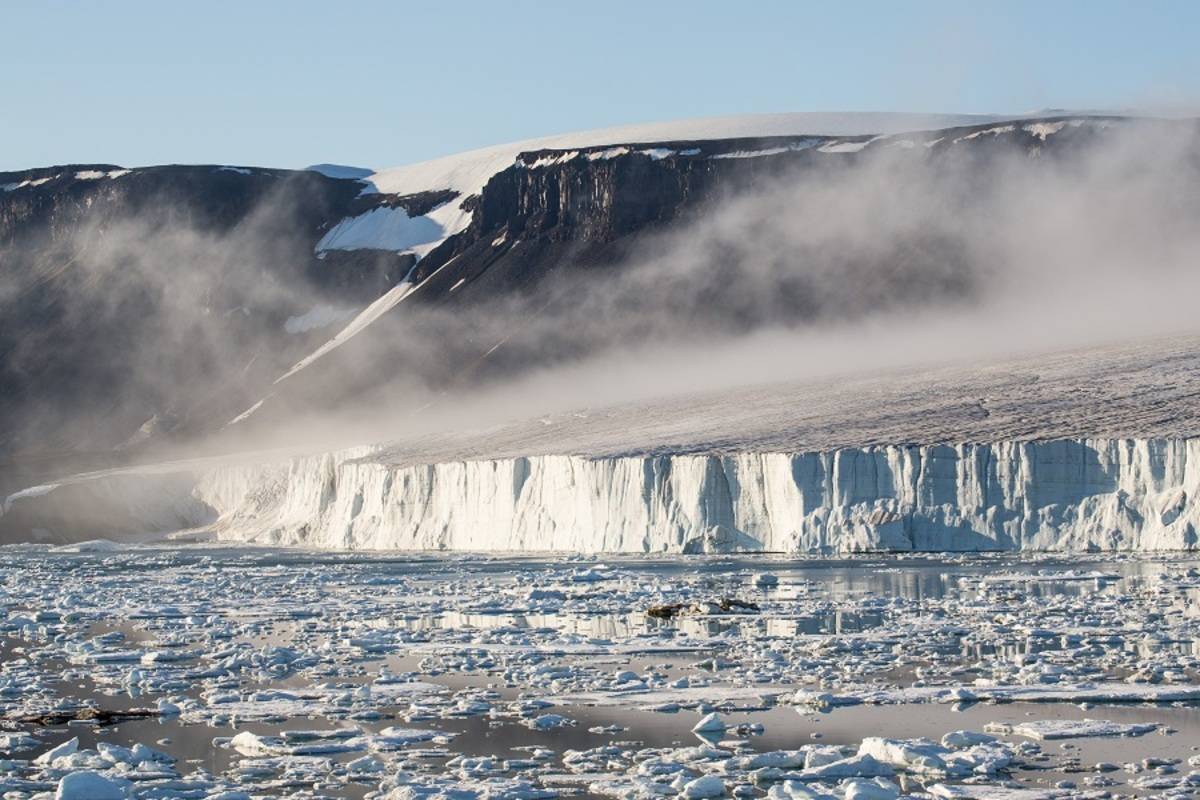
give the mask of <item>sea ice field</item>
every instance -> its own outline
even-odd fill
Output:
[[[513,798],[901,798],[1200,797],[1200,558],[1165,554],[882,556],[831,559],[760,556],[614,557],[346,553],[222,546],[126,546],[95,542],[59,547],[24,545],[0,548],[0,709],[0,794],[5,798]]]

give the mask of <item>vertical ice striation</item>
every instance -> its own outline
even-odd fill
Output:
[[[409,465],[389,464],[381,449],[367,447],[267,463],[229,465],[190,472],[158,470],[102,474],[20,492],[5,500],[0,522],[8,537],[127,538],[188,528],[210,527],[222,539],[340,549],[626,552],[723,552],[757,550],[804,553],[886,551],[1062,550],[1196,550],[1200,520],[1200,439],[1083,439],[980,444],[875,446],[806,453],[753,453],[600,457],[553,455]]]
[[[1089,439],[948,445],[863,447],[802,454],[658,455],[596,458],[566,455],[392,466],[362,449],[269,464],[216,469],[199,475],[191,496],[218,516],[217,530],[222,538],[332,548],[642,552],[714,552],[760,550],[789,552],[1039,550],[1147,550],[1196,549],[1200,517],[1200,439]]]

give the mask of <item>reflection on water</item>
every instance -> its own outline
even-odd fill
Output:
[[[394,620],[397,627],[412,631],[475,629],[527,631],[558,631],[597,638],[624,638],[671,630],[697,637],[710,637],[732,632],[741,635],[762,634],[775,637],[853,633],[861,632],[881,625],[884,618],[881,613],[840,611],[822,614],[787,616],[734,615],[698,616],[684,614],[668,620],[651,617],[644,613],[592,614],[524,613],[469,613],[457,612],[399,617]]]
[[[1087,649],[1098,643],[1087,638],[1072,636],[1038,635],[1001,640],[979,641],[964,641],[960,653],[965,659],[976,660],[998,656],[1005,660],[1014,661],[1024,657],[1044,653],[1075,651],[1082,657],[1088,655]],[[1146,657],[1158,654],[1171,654],[1187,656],[1200,656],[1200,639],[1161,639],[1143,638],[1129,639],[1116,635],[1104,636],[1103,647],[1090,655],[1118,652],[1128,653],[1136,657]]]

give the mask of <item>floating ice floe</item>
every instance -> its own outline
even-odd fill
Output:
[[[1200,572],[1194,562],[1165,558],[1132,563],[977,556],[937,559],[790,562],[765,558],[610,559],[604,564],[574,559],[409,556],[401,558],[205,546],[183,549],[53,550],[47,547],[0,548],[0,710],[8,725],[0,790],[30,797],[110,783],[126,798],[365,795],[370,798],[545,798],[583,792],[614,797],[896,798],[901,797],[1083,797],[1102,792],[1184,797],[1197,788],[1196,727],[1188,706],[1200,698]],[[648,609],[675,604],[698,607],[755,586],[756,612],[653,616]],[[210,773],[192,762],[213,748],[222,766]],[[198,725],[218,731],[196,749]],[[1035,581],[986,579],[1009,575],[1035,575]],[[1155,702],[1152,712],[1126,706]]]
[[[985,727],[988,732],[1023,736],[1039,740],[1055,740],[1094,737],[1133,737],[1145,735],[1159,729],[1159,724],[1125,723],[1086,719],[1084,720],[1042,720],[1023,722],[1013,725],[1005,723],[992,723]]]

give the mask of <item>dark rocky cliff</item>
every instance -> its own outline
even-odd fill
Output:
[[[665,229],[716,202],[788,176],[827,175],[906,142],[931,169],[965,168],[986,181],[992,159],[1017,152],[1048,160],[1074,153],[1104,137],[1103,118],[1088,118],[1096,124],[1063,127],[1051,137],[1041,137],[1024,126],[987,125],[887,137],[806,136],[623,144],[566,151],[534,151],[521,154],[514,165],[492,177],[475,203],[471,227],[425,258],[415,276],[424,280],[453,259],[455,270],[427,288],[424,299],[435,302],[448,298],[440,283],[479,280],[484,294],[503,288],[526,287],[561,267],[578,268],[613,264],[628,255],[635,241]],[[471,296],[462,286],[457,298]]]
[[[1041,121],[1057,129],[1049,138],[1032,125],[990,125],[886,137],[795,137],[619,144],[568,151],[537,151],[521,154],[513,165],[495,175],[474,199],[472,224],[421,260],[412,276],[421,286],[403,311],[380,320],[368,332],[281,387],[274,400],[287,395],[320,397],[322,403],[336,402],[321,387],[332,384],[361,394],[377,383],[383,342],[421,339],[417,326],[440,331],[429,337],[429,349],[439,354],[432,364],[407,366],[425,370],[435,385],[451,385],[523,368],[539,360],[577,356],[591,346],[584,335],[565,326],[548,332],[533,321],[568,319],[583,295],[610,291],[615,276],[637,261],[655,257],[665,240],[703,226],[709,214],[734,198],[786,182],[819,185],[882,153],[911,161],[919,172],[966,175],[964,194],[985,190],[1001,160],[1012,155],[1053,164],[1104,140],[1108,119],[1092,118],[1084,125],[1053,119]],[[827,259],[847,283],[842,294],[873,308],[941,298],[951,301],[968,295],[974,286],[960,243],[930,226],[874,257],[886,264],[866,263],[860,254],[798,253],[794,257]],[[730,253],[730,270],[688,276],[691,290],[703,309],[688,309],[698,327],[737,330],[765,324],[788,324],[859,312],[845,303],[832,303],[805,278],[782,277],[765,292],[744,294],[727,290],[737,281],[736,253]],[[504,313],[498,322],[479,311],[500,298],[520,298],[521,313]],[[631,320],[629,339],[655,336],[655,326],[642,323],[657,313],[647,299],[644,318]],[[421,318],[421,309],[450,310],[456,322],[469,315],[471,326],[444,331],[445,315]],[[613,301],[634,316],[643,299],[627,293]],[[879,186],[904,204],[906,185]]]

